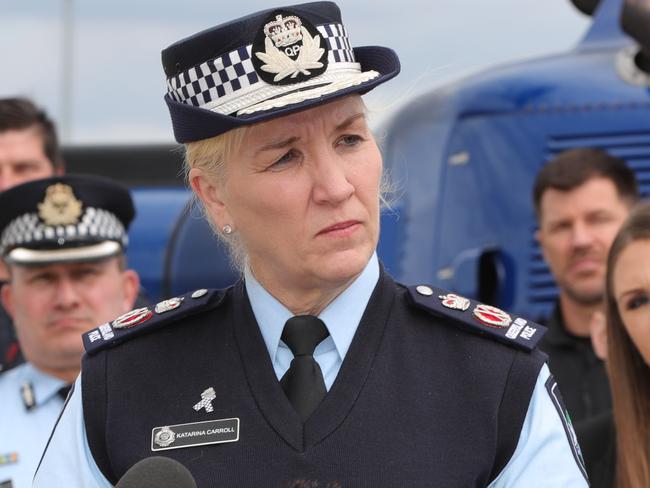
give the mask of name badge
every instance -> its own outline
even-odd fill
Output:
[[[239,418],[232,418],[228,419],[223,419],[158,427],[152,428],[151,450],[155,452],[164,450],[184,448],[204,445],[234,442],[239,441]]]

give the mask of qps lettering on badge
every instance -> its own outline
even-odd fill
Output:
[[[164,450],[185,448],[213,444],[235,442],[239,440],[239,418],[231,418],[200,422],[156,427],[152,429],[151,450],[155,452]]]

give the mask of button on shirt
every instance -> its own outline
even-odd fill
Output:
[[[540,371],[516,450],[504,469],[489,488],[522,487],[588,487],[587,483],[574,459],[563,425],[545,387],[545,383],[550,374],[545,364]],[[101,473],[90,452],[84,426],[81,396],[81,382],[79,378],[35,478],[34,487],[41,488],[53,486],[80,487],[90,486],[107,487],[112,486]],[[321,368],[327,389],[331,388],[347,352],[357,327],[379,277],[379,266],[377,258],[374,254],[361,275],[319,315],[329,329],[330,336],[317,346],[314,356]],[[278,381],[290,366],[292,353],[280,339],[285,322],[293,314],[267,292],[248,270],[245,276],[247,294],[271,358]]]
[[[0,376],[0,485],[10,480],[12,488],[27,488],[32,486],[32,480],[51,431],[58,417],[64,402],[56,392],[66,383],[64,381],[47,375],[27,362]],[[24,384],[28,395],[33,392],[34,406],[30,409],[26,409],[26,400],[22,392]]]

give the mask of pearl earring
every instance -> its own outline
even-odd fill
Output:
[[[222,230],[224,234],[229,235],[233,232],[233,228],[228,224],[227,224],[223,226]]]

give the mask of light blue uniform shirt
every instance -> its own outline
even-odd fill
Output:
[[[588,486],[574,458],[562,423],[545,387],[550,372],[545,364],[539,374],[517,447],[512,457],[490,488],[545,487],[582,488]],[[111,486],[98,469],[90,452],[84,427],[81,397],[81,384],[79,378],[37,473],[34,486],[40,488],[59,486],[70,488],[91,486],[104,487]],[[329,329],[330,336],[317,346],[314,355],[321,368],[328,391],[334,381],[349,347],[357,327],[379,277],[378,259],[374,255],[360,276],[319,315]],[[248,296],[278,379],[282,377],[291,364],[292,353],[280,339],[285,322],[293,314],[274,298],[247,272],[245,276]]]
[[[10,480],[12,488],[27,488],[31,486],[33,476],[52,429],[58,417],[64,402],[57,392],[66,383],[62,380],[52,377],[40,371],[28,362],[0,375],[0,485]],[[33,407],[28,410],[25,403],[31,401],[25,396],[33,396]]]

